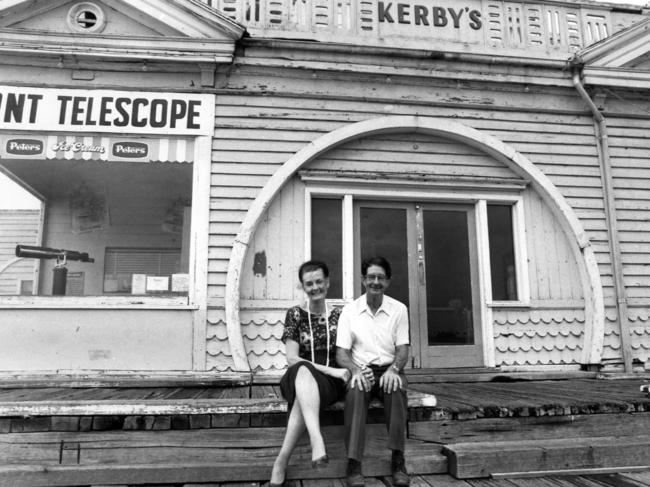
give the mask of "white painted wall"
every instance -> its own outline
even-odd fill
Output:
[[[12,372],[105,370],[124,371],[128,370],[155,371],[192,370],[192,312],[184,310],[112,310],[104,309],[84,310],[4,309],[0,315],[0,371]]]

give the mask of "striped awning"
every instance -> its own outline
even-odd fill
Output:
[[[194,140],[177,138],[154,138],[107,136],[96,135],[80,136],[61,134],[0,134],[0,159],[38,159],[61,160],[78,160],[120,162],[167,162],[190,163],[194,161]]]

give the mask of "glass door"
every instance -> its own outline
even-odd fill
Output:
[[[414,367],[466,367],[483,365],[478,290],[478,265],[474,210],[472,205],[439,204],[427,205],[405,202],[356,201],[355,206],[355,296],[363,293],[360,276],[360,264],[367,256],[382,255],[390,261],[393,273],[390,285],[386,293],[406,304],[409,310],[413,363]]]
[[[474,206],[444,204],[446,205],[416,206],[417,239],[421,244],[418,255],[418,264],[424,276],[420,288],[420,307],[419,314],[420,348],[423,367],[467,367],[483,365],[479,303],[477,242],[475,226]]]
[[[357,206],[355,214],[355,229],[357,233],[355,240],[355,288],[360,296],[364,291],[361,282],[361,262],[367,258],[380,255],[386,258],[389,262],[393,271],[391,281],[386,294],[404,303],[411,310],[416,305],[417,291],[413,286],[410,279],[409,264],[415,257],[409,242],[409,234],[415,230],[412,205],[396,203],[360,202]]]

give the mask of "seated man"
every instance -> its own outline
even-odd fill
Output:
[[[403,372],[409,353],[409,329],[407,308],[404,304],[384,294],[391,279],[391,266],[384,257],[374,257],[364,261],[362,265],[362,277],[366,293],[343,308],[338,324],[337,345],[337,363],[350,370],[351,378],[347,389],[344,415],[345,429],[345,442],[348,456],[347,487],[363,487],[365,484],[361,469],[365,443],[365,428],[368,408],[372,397],[378,397],[383,400],[385,416],[388,429],[388,448],[392,450],[391,468],[394,486],[407,486],[411,483],[405,467],[404,452],[406,434],[407,412],[406,379]]]

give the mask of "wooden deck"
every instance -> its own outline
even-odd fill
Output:
[[[0,485],[132,485],[151,484],[196,485],[205,483],[259,486],[269,476],[272,463],[281,443],[286,416],[286,404],[280,399],[277,385],[238,384],[231,387],[78,387],[0,388]],[[603,380],[587,379],[524,381],[498,377],[498,381],[449,383],[411,381],[407,462],[417,487],[430,485],[514,487],[579,485],[586,487],[614,485],[618,487],[647,485],[650,468],[650,397],[639,389],[648,379]],[[323,427],[331,463],[324,472],[309,468],[309,449],[305,441],[297,447],[289,473],[296,487],[340,487],[345,468],[340,407],[324,414]],[[389,472],[388,456],[383,444],[383,424],[371,424],[364,473],[381,487]],[[373,409],[369,422],[381,423],[382,410]],[[438,404],[432,406],[422,399],[434,393]]]
[[[607,474],[551,476],[499,479],[484,479],[458,480],[448,475],[423,475],[412,476],[411,487],[646,487],[650,486],[650,471],[646,472],[634,472]],[[301,482],[293,482],[292,487],[346,487],[345,482],[339,479],[328,479],[324,480],[305,480]],[[390,487],[390,479],[367,479],[366,487]],[[258,487],[248,483],[246,487]],[[199,483],[191,487],[199,487]]]

